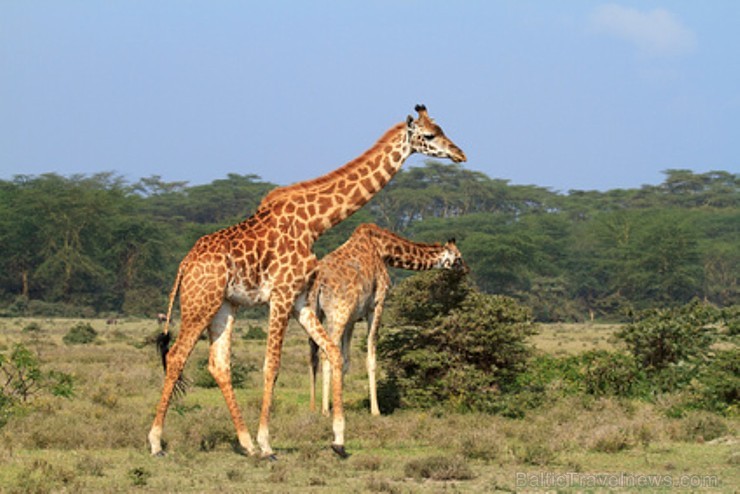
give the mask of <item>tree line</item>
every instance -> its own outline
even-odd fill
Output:
[[[644,308],[677,306],[698,297],[722,307],[737,304],[740,267],[740,200],[738,175],[721,171],[698,173],[686,170],[666,170],[663,183],[632,189],[556,192],[544,187],[516,185],[462,167],[430,161],[424,166],[404,169],[365,208],[323,236],[314,248],[321,257],[345,241],[360,222],[373,222],[418,241],[442,241],[455,237],[471,270],[472,279],[483,292],[514,297],[531,308],[538,320],[620,319]],[[255,175],[230,174],[209,184],[190,186],[185,182],[166,182],[156,175],[131,183],[111,172],[88,176],[18,175],[0,185],[0,314],[94,315],[105,314],[152,315],[162,310],[179,262],[198,237],[247,218],[254,211],[264,195],[275,186]]]

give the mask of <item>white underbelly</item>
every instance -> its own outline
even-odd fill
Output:
[[[257,287],[250,287],[248,288],[238,283],[233,283],[227,286],[226,294],[226,298],[231,302],[241,306],[250,306],[263,305],[269,302],[272,287],[270,283],[263,283]]]

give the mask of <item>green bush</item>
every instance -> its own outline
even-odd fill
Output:
[[[733,415],[740,412],[738,405],[740,401],[740,350],[736,348],[729,350],[721,351],[705,366],[701,368],[694,379],[690,382],[688,407],[706,410],[726,415]]]
[[[597,350],[584,353],[579,357],[582,364],[582,380],[584,389],[586,393],[597,396],[611,396],[632,397],[644,392],[646,385],[644,376],[632,356],[618,352],[611,352],[603,350]]]
[[[25,296],[17,296],[0,310],[0,316],[5,317],[20,317],[25,316],[27,311],[29,299]]]
[[[722,319],[727,329],[727,334],[732,337],[740,335],[740,305],[733,305],[722,310]]]
[[[404,406],[425,408],[443,406],[459,410],[489,410],[495,402],[502,388],[513,382],[517,374],[523,371],[531,350],[525,339],[535,331],[530,312],[510,298],[483,294],[472,288],[458,275],[442,271],[413,276],[400,284],[388,301],[392,319],[405,325],[392,327],[382,331],[378,346],[378,355],[387,377],[379,386],[381,395],[397,395],[399,403]],[[447,299],[445,293],[453,294]]]
[[[541,354],[530,359],[525,370],[517,376],[517,378],[493,404],[491,411],[512,418],[523,418],[528,411],[536,408],[547,402],[559,397],[582,392],[580,377],[580,363],[577,356],[558,357],[547,354]]]
[[[617,336],[625,341],[636,361],[644,371],[653,394],[678,393],[680,399],[666,412],[673,416],[683,416],[687,410],[703,409],[724,414],[736,414],[740,388],[740,354],[733,339],[740,319],[740,313],[735,306],[720,310],[708,304],[695,301],[681,307],[648,311],[641,314],[636,321],[624,328]],[[712,345],[723,339],[731,345],[730,349],[716,352]]]
[[[641,397],[647,394],[648,386],[644,373],[640,371],[632,356],[620,352],[600,350],[594,350],[577,355],[563,356],[559,357],[547,354],[538,355],[529,360],[524,371],[519,374],[513,384],[505,389],[503,394],[494,405],[494,412],[514,418],[521,418],[530,410],[563,397],[573,395],[633,397]]]
[[[56,396],[69,397],[73,396],[73,379],[71,375],[58,371],[43,371],[38,356],[22,344],[18,343],[13,348],[9,355],[0,354],[0,427],[5,425],[17,407],[28,402],[40,393],[47,393]]]
[[[672,365],[697,362],[706,357],[711,345],[717,340],[717,331],[715,326],[720,320],[721,312],[708,304],[695,301],[684,306],[670,309],[654,309],[639,314],[636,321],[628,325],[616,335],[623,340],[641,367],[648,372],[655,373],[663,370]]]
[[[88,344],[93,342],[97,337],[97,333],[89,323],[84,323],[80,322],[71,328],[63,338],[63,342],[68,345],[81,344]]]

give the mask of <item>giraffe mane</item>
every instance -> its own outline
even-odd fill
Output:
[[[373,244],[375,240],[381,242],[384,240],[392,239],[393,242],[424,250],[433,249],[442,249],[443,246],[437,242],[431,243],[416,242],[405,238],[391,231],[370,223],[360,225],[356,228],[355,232],[352,236],[356,234],[361,234],[368,237]]]
[[[348,162],[341,167],[316,178],[273,189],[263,199],[260,205],[260,208],[287,194],[298,192],[303,192],[317,188],[335,180],[346,172],[359,162],[366,160],[367,156],[373,153],[385,144],[392,143],[394,138],[398,135],[399,131],[406,128],[406,122],[402,122],[395,125],[387,131],[376,142],[372,147],[366,150],[363,154]]]

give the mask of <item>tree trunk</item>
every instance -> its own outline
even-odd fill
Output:
[[[22,295],[23,297],[28,298],[29,294],[28,271],[24,269],[21,274],[22,278]]]

